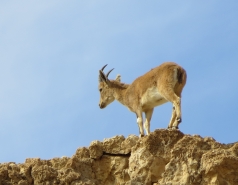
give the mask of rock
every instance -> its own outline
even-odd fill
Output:
[[[103,144],[103,152],[107,154],[128,154],[130,153],[132,148],[137,142],[139,138],[140,137],[133,135],[129,135],[125,140],[125,137],[121,135],[122,136],[116,136],[112,138],[106,139],[105,138],[102,144]]]
[[[16,164],[12,162],[0,164],[0,185],[16,185],[32,185],[34,184],[41,185],[133,185],[206,185],[210,184],[215,185],[226,184],[234,185],[238,184],[238,143],[227,144],[227,145],[216,142],[213,138],[209,137],[203,138],[198,135],[186,135],[177,130],[156,130],[149,135],[139,139],[136,135],[131,135],[126,138],[123,136],[117,136],[101,141],[95,141],[91,142],[90,146],[77,149],[75,154],[71,157],[54,158],[50,160],[41,160],[40,158],[26,159],[25,163],[20,164]]]
[[[103,156],[103,144],[99,141],[95,141],[91,142],[91,143],[89,147],[90,158],[94,159],[98,159],[101,158],[102,154]]]
[[[122,152],[121,149],[121,145],[122,143],[125,139],[125,137],[121,135],[120,136],[116,136],[112,138],[108,139],[104,139],[103,144],[103,150],[105,153],[114,154],[120,154]]]

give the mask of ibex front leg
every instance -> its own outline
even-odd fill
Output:
[[[140,137],[143,137],[144,136],[143,123],[142,111],[139,111],[136,113],[137,117],[137,121],[139,129],[140,135]]]
[[[145,111],[146,121],[145,119],[144,127],[146,131],[146,134],[149,135],[150,133],[150,121],[153,113],[153,109],[148,109],[150,110]]]

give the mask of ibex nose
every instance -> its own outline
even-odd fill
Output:
[[[104,104],[103,103],[99,103],[99,106],[101,109],[104,108]]]

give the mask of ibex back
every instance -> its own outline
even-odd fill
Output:
[[[136,114],[138,126],[139,126],[140,136],[144,136],[143,122],[143,118],[142,113],[145,112],[145,120],[144,127],[148,135],[150,132],[150,122],[153,112],[154,107],[161,105],[167,102],[171,102],[173,104],[172,115],[170,122],[168,126],[169,129],[178,129],[178,124],[182,121],[181,114],[181,94],[184,86],[185,86],[187,77],[186,72],[182,67],[175,63],[171,62],[166,62],[151,70],[142,76],[138,77],[132,84],[127,84],[121,83],[120,76],[119,76],[114,80],[109,80],[108,77],[110,73],[113,69],[106,74],[105,75],[103,71],[107,64],[99,71],[99,82],[100,100],[99,107],[104,108],[116,99],[121,103],[127,107]]]

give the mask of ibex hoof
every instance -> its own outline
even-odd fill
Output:
[[[178,126],[174,126],[173,125],[172,130],[178,130]]]
[[[140,138],[144,137],[144,134],[140,134],[139,136]]]
[[[182,119],[181,118],[177,118],[177,122],[180,123],[182,122]]]

